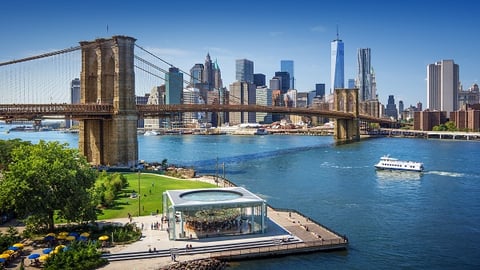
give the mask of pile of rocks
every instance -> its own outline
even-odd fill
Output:
[[[169,265],[159,269],[160,270],[223,270],[227,268],[227,263],[216,259],[201,259],[197,260],[192,260],[190,261],[180,262],[173,264]]]

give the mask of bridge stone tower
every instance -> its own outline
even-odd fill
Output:
[[[360,139],[359,112],[359,108],[358,89],[349,89],[341,88],[339,89],[335,89],[334,96],[334,110],[342,112],[353,113],[354,117],[353,119],[345,119],[337,118],[334,133],[335,138],[337,143],[347,143],[361,140]]]
[[[106,104],[113,105],[114,114],[107,118],[99,117],[95,119],[84,119],[80,121],[79,144],[79,149],[92,165],[126,166],[131,167],[137,165],[138,157],[137,122],[138,117],[136,107],[135,94],[134,51],[135,39],[127,36],[114,36],[111,38],[80,42],[82,50],[81,91],[81,104]]]

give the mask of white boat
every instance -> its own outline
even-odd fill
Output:
[[[155,136],[159,135],[156,131],[150,130],[148,132],[147,130],[144,134],[144,136]]]
[[[380,161],[376,164],[375,163],[375,168],[383,170],[398,170],[411,171],[422,172],[424,169],[423,163],[419,162],[409,161],[403,161],[386,155],[386,156],[381,157]]]
[[[267,130],[264,128],[258,128],[255,132],[254,134],[257,135],[267,135],[269,134]]]

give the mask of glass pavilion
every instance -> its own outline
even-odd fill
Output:
[[[241,187],[231,187],[229,188],[215,188],[183,190],[169,190],[163,193],[163,214],[168,220],[168,232],[170,240],[176,240],[194,238],[202,238],[250,234],[264,233],[266,229],[266,224],[267,208],[266,201],[255,195],[249,191]]]

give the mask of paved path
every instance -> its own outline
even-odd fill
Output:
[[[330,243],[343,243],[344,239],[338,235],[317,223],[309,219],[296,211],[278,210],[268,207],[267,213],[268,215],[267,232],[264,234],[260,234],[186,240],[172,241],[169,240],[166,230],[161,230],[152,229],[152,224],[157,223],[161,223],[160,216],[151,216],[133,217],[133,220],[140,229],[143,225],[142,236],[140,240],[131,244],[125,245],[117,245],[108,249],[109,254],[113,254],[133,252],[147,252],[150,250],[159,250],[180,249],[185,250],[185,245],[192,245],[193,248],[202,247],[209,247],[221,245],[227,245],[234,246],[241,243],[249,243],[257,241],[276,241],[294,236],[295,241],[302,243],[312,243],[317,246],[327,245]],[[108,270],[127,269],[145,270],[156,269],[174,263],[170,257],[142,259],[120,261],[112,261],[106,266],[100,269]],[[177,257],[177,261],[186,261],[203,258],[209,258],[211,253],[197,254],[181,255]],[[34,249],[30,246],[26,246],[25,251],[26,255],[33,253],[42,253],[42,249]],[[127,218],[107,220],[106,222],[120,223],[124,224],[128,222]],[[18,260],[6,269],[19,269],[20,258]],[[203,177],[199,181],[215,183],[213,178]],[[30,260],[25,260],[26,269],[38,269],[30,265]],[[0,230],[5,231],[9,226],[1,226]],[[221,182],[221,186],[228,186],[227,182]],[[163,228],[167,228],[165,223]],[[20,231],[23,227],[19,227]]]

